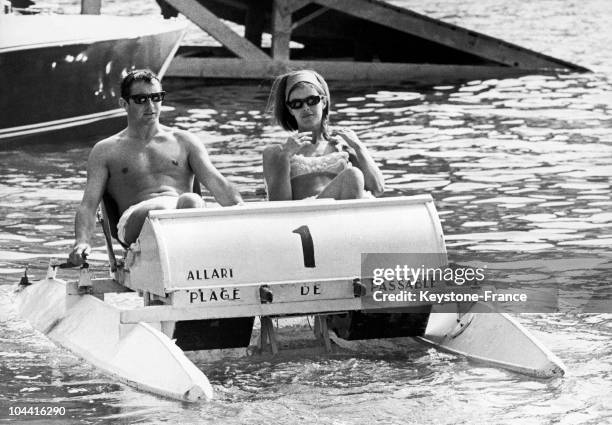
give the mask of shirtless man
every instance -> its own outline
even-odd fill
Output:
[[[242,198],[235,188],[224,178],[211,162],[203,143],[195,136],[189,132],[161,125],[159,119],[164,94],[159,79],[149,70],[137,70],[129,73],[122,81],[120,105],[127,111],[127,128],[116,134],[97,143],[93,148],[88,159],[86,188],[75,218],[75,244],[69,256],[69,262],[76,265],[82,264],[84,256],[91,250],[90,242],[95,226],[95,212],[106,190],[117,203],[121,217],[117,226],[119,239],[128,246],[136,240],[150,210],[204,207],[203,199],[192,192],[194,177],[208,188],[218,202],[224,206],[242,203]]]

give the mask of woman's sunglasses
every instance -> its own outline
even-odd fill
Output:
[[[160,92],[148,94],[137,94],[128,96],[128,98],[134,101],[134,103],[139,104],[143,104],[149,99],[151,99],[151,101],[156,103],[160,102],[164,99],[166,92],[162,91]]]
[[[302,99],[297,99],[287,100],[286,105],[291,109],[298,109],[302,108],[304,104],[311,106],[317,105],[321,101],[323,97],[318,95],[312,95]]]

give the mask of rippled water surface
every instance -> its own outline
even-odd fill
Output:
[[[354,356],[295,358],[255,363],[228,360],[208,373],[218,397],[210,404],[193,406],[165,400],[119,385],[52,343],[15,317],[9,294],[27,264],[33,276],[40,277],[50,256],[63,257],[73,242],[73,218],[85,181],[85,163],[94,139],[0,149],[0,420],[7,420],[8,405],[64,405],[73,420],[125,423],[357,423],[512,423],[599,424],[612,422],[610,399],[612,391],[612,309],[610,305],[612,226],[612,102],[611,3],[604,0],[570,1],[435,1],[397,0],[398,4],[592,68],[594,73],[479,81],[456,85],[426,87],[332,83],[333,125],[352,127],[372,152],[387,178],[389,196],[431,193],[435,200],[453,261],[484,260],[522,281],[555,283],[562,293],[571,293],[562,313],[521,315],[516,317],[565,362],[569,372],[562,380],[542,381],[476,365],[414,344],[403,355],[373,351]],[[204,139],[217,167],[237,185],[248,201],[263,201],[261,153],[265,144],[282,141],[287,135],[270,124],[264,111],[269,84],[203,85],[200,81],[179,82],[167,80],[164,86],[169,92],[164,122],[195,132]],[[105,275],[105,252],[102,237],[95,237],[96,274]],[[142,0],[143,9],[154,11],[156,7]],[[119,9],[118,3],[108,1],[108,10]],[[65,2],[67,10],[77,3]]]

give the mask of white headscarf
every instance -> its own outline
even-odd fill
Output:
[[[289,76],[287,80],[285,91],[285,100],[288,100],[289,95],[292,90],[296,84],[301,83],[307,83],[311,84],[320,90],[327,97],[329,96],[324,87],[317,77],[314,73],[308,70],[301,70]]]

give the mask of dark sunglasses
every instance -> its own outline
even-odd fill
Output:
[[[323,97],[318,95],[312,95],[302,99],[297,99],[287,100],[286,105],[291,109],[298,109],[302,108],[304,104],[311,106],[317,105],[321,101]]]
[[[151,101],[156,103],[160,102],[164,99],[166,92],[162,91],[160,92],[148,94],[137,94],[128,96],[128,98],[134,101],[134,103],[139,104],[143,104],[149,99],[151,99]]]

